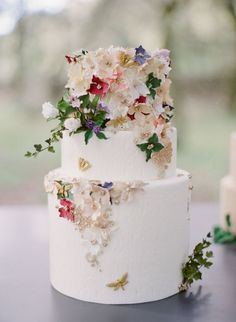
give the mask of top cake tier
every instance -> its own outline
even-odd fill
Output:
[[[236,182],[236,132],[235,132],[231,134],[230,151],[230,174],[234,179]]]
[[[104,141],[97,140],[93,137],[88,145],[85,145],[82,134],[78,134],[70,137],[67,131],[63,133],[62,148],[62,170],[64,174],[73,177],[80,177],[93,180],[112,181],[120,181],[141,180],[145,181],[173,177],[176,175],[176,129],[172,127],[166,129],[165,134],[160,137],[160,144],[165,146],[162,150],[153,153],[148,163],[144,153],[134,145],[135,135],[130,131],[119,131],[118,133],[106,132],[108,139]]]
[[[146,160],[143,165],[144,169],[140,169],[140,173],[145,173],[145,168],[151,170],[154,162],[158,165],[158,172],[162,177],[173,175],[171,171],[169,175],[164,170],[173,168],[170,160],[175,150],[175,134],[171,133],[171,126],[170,121],[173,115],[173,103],[169,94],[169,90],[171,82],[168,75],[171,69],[170,64],[169,52],[166,48],[149,51],[140,46],[136,48],[111,47],[107,49],[99,49],[95,51],[81,50],[73,55],[67,55],[66,59],[68,63],[68,79],[64,95],[55,107],[49,102],[43,104],[43,115],[47,120],[56,119],[60,122],[52,131],[52,137],[45,141],[48,145],[44,148],[40,145],[35,145],[36,152],[33,154],[28,151],[27,156],[35,155],[46,149],[53,152],[53,143],[63,137],[63,133],[67,133],[71,140],[66,140],[63,151],[69,150],[70,158],[74,157],[71,148],[78,137],[81,144],[83,137],[83,144],[88,147],[85,151],[91,151],[101,147],[100,151],[108,149],[104,155],[113,155],[113,151],[121,155],[127,154],[124,149],[128,147],[139,160]],[[118,136],[117,140],[113,139],[109,144],[105,142],[110,140],[111,133]],[[69,156],[63,155],[61,160],[69,160]],[[92,163],[96,163],[95,156]],[[70,162],[66,162],[68,167]]]

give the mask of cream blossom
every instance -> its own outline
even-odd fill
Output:
[[[50,102],[45,102],[42,106],[42,113],[43,115],[46,119],[53,118],[57,117],[59,113],[58,109],[53,106]]]
[[[139,104],[134,104],[130,107],[128,112],[130,115],[134,115],[134,119],[135,118],[139,115],[137,114],[142,114],[144,117],[144,114],[148,114],[152,113],[152,109],[151,106],[148,105],[144,103],[145,104],[141,103],[137,103]]]
[[[65,128],[71,132],[76,131],[81,125],[81,124],[80,120],[72,117],[67,119],[66,119],[64,123]]]
[[[163,102],[167,104],[172,106],[173,104],[173,100],[170,96],[169,89],[170,91],[171,80],[169,79],[165,79],[165,80],[157,90],[157,94],[160,100],[160,103]]]

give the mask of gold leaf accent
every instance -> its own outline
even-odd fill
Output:
[[[124,124],[129,120],[127,116],[121,116],[113,120],[111,120],[107,122],[107,125],[112,126],[116,128],[123,125]]]
[[[121,66],[124,67],[129,67],[135,65],[135,63],[131,55],[128,54],[123,52],[120,52],[119,57],[119,61]]]
[[[87,160],[83,158],[79,158],[79,167],[81,171],[85,171],[90,168],[91,168],[91,164]]]
[[[107,287],[111,287],[115,291],[120,289],[125,290],[124,286],[128,284],[128,273],[126,273],[128,272],[124,273],[120,279],[118,279],[114,282],[112,282],[106,285]]]
[[[158,166],[162,168],[167,168],[167,166],[171,161],[173,152],[172,143],[169,141],[165,146],[163,149],[158,152],[153,153],[152,155],[152,159],[155,163]]]

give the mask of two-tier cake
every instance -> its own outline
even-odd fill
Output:
[[[188,257],[189,228],[190,177],[187,172],[176,169],[176,130],[170,123],[173,113],[172,99],[169,95],[170,80],[168,76],[170,69],[169,51],[164,49],[148,52],[141,46],[135,49],[113,48],[88,51],[82,50],[71,56],[65,56],[69,65],[68,81],[65,94],[56,107],[52,106],[49,102],[43,105],[43,114],[48,119],[59,119],[59,126],[52,131],[52,137],[45,141],[46,147],[35,145],[36,154],[44,149],[53,152],[52,143],[62,138],[62,167],[49,173],[44,180],[49,199],[50,231],[50,276],[52,285],[62,293],[75,298],[93,302],[119,304],[137,303],[157,300],[176,294],[182,281],[182,268]]]

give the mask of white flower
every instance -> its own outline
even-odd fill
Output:
[[[81,124],[80,120],[77,119],[72,117],[73,118],[69,118],[65,120],[64,124],[65,128],[69,130],[70,132],[75,131],[81,126]]]
[[[49,102],[45,102],[42,106],[42,113],[43,115],[46,119],[53,118],[57,117],[59,113],[57,108],[56,108]]]
[[[89,89],[92,77],[92,74],[86,76],[85,73],[84,69],[82,67],[81,63],[79,62],[80,63],[70,64],[68,71],[68,81],[66,87],[67,88],[73,89],[74,95],[76,95],[78,97],[82,95],[86,95],[87,94],[87,90]]]
[[[103,100],[105,104],[109,107],[111,120],[112,119],[115,119],[122,116],[126,116],[128,111],[129,105],[130,105],[132,101],[131,101],[124,95],[122,95],[118,93],[108,93],[104,98]]]

